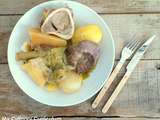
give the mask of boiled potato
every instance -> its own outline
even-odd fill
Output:
[[[96,25],[85,25],[87,26],[80,27],[76,29],[73,37],[72,40],[73,43],[77,43],[83,40],[89,40],[93,42],[98,43],[101,41],[102,37],[102,32],[100,28]]]
[[[58,81],[59,87],[59,88],[65,92],[66,93],[73,93],[77,91],[81,88],[82,84],[82,77],[74,72],[72,71],[67,71],[63,76],[63,78]]]

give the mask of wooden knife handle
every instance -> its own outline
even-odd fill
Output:
[[[103,113],[106,113],[116,98],[121,90],[123,88],[129,77],[129,76],[127,72],[119,83],[118,85],[108,100],[102,110]]]

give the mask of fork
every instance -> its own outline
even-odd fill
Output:
[[[128,45],[127,43],[127,46],[123,48],[121,55],[121,58],[119,62],[112,73],[108,80],[107,79],[103,87],[97,96],[92,104],[92,108],[96,108],[100,102],[106,92],[112,83],[114,79],[117,75],[120,70],[127,59],[132,56],[132,55],[138,47],[139,46],[141,42],[140,43],[137,39],[136,42],[134,38]]]

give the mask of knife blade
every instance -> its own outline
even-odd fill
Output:
[[[126,69],[127,69],[127,73],[130,74],[131,74],[131,73],[134,69],[140,60],[141,59],[148,48],[149,46],[155,38],[157,36],[155,35],[154,35],[151,37],[140,47],[132,58],[130,62],[127,66]]]

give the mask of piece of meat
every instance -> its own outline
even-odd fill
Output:
[[[95,43],[90,41],[84,40],[85,41],[81,41],[79,44],[70,46],[67,48],[66,53],[67,60],[69,64],[75,67],[76,71],[76,72],[80,73],[84,73],[89,71],[97,62],[98,59],[100,55],[100,49],[99,45]]]

